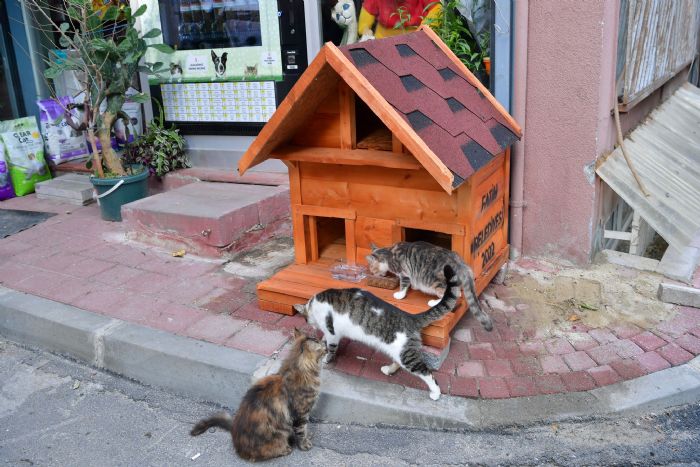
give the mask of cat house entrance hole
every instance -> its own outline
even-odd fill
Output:
[[[309,230],[313,230],[306,238],[316,238],[316,247],[312,244],[309,249],[316,258],[338,259],[346,257],[345,219],[340,218],[309,216]]]
[[[446,233],[410,228],[403,228],[403,237],[406,242],[424,241],[443,248],[452,249],[452,236]]]
[[[392,151],[392,135],[390,131],[368,106],[360,99],[355,99],[356,114],[362,118],[356,118],[356,131],[357,149],[363,149]]]

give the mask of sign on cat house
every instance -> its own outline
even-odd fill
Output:
[[[249,148],[238,166],[241,173],[271,157],[283,160],[289,170],[295,253],[295,263],[258,285],[259,305],[266,310],[291,314],[293,304],[302,303],[321,290],[331,287],[367,287],[363,282],[359,284],[332,279],[330,269],[338,260],[363,264],[373,245],[387,246],[399,241],[425,240],[458,252],[473,270],[479,294],[509,256],[507,239],[509,174],[509,146],[521,136],[521,128],[430,28],[424,27],[414,33],[342,47],[326,44]],[[424,329],[424,342],[441,348],[449,341],[449,332],[466,310],[462,303],[456,312]],[[370,288],[373,293],[411,313],[426,311],[427,297],[412,289],[405,300],[394,300],[390,290]]]

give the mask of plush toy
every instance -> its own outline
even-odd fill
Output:
[[[335,6],[331,9],[331,17],[344,31],[340,44],[341,45],[353,44],[358,40],[358,28],[355,5],[353,0],[339,0]]]
[[[360,13],[358,23],[358,29],[361,36],[360,41],[397,35],[414,30],[422,24],[430,24],[438,21],[442,9],[440,1],[432,0],[364,0]],[[377,23],[373,34],[371,28]],[[395,27],[402,22],[403,26]]]

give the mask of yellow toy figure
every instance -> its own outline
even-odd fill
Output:
[[[437,22],[442,11],[441,2],[436,0],[364,0],[361,9],[358,21],[358,32],[361,36],[360,41],[397,35],[414,30],[422,24],[429,24]],[[376,21],[377,22],[374,34],[371,30]],[[395,26],[404,22],[402,27]]]

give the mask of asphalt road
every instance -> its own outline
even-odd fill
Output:
[[[187,434],[193,422],[218,408],[142,385],[47,353],[28,350],[0,339],[0,466],[208,466],[245,465],[232,451],[229,434],[219,431],[192,438]],[[314,448],[307,452],[296,451],[290,456],[264,465],[372,466],[377,465],[561,465],[700,464],[700,404],[695,404],[662,413],[510,428],[491,432],[431,432],[423,430],[316,423],[312,425]]]

